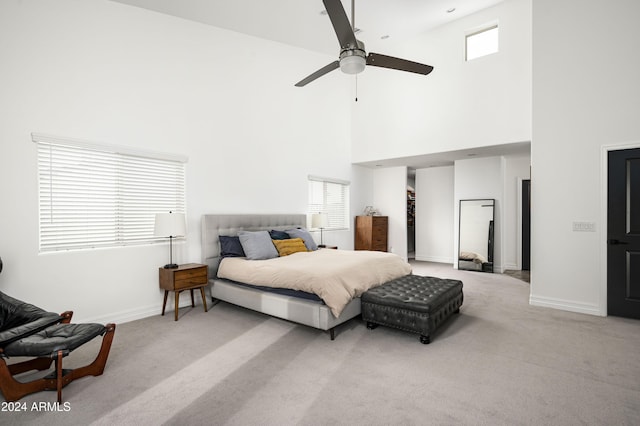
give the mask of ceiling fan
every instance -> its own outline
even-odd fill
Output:
[[[367,56],[364,43],[356,39],[354,31],[355,27],[355,0],[352,0],[352,23],[350,24],[340,0],[323,0],[324,5],[336,33],[340,46],[339,59],[318,70],[294,85],[298,87],[302,87],[322,76],[338,68],[348,74],[356,74],[362,72],[367,65],[393,69],[427,75],[433,70],[432,66],[371,52]]]

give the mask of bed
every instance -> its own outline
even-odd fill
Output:
[[[335,327],[361,314],[360,296],[362,289],[356,289],[352,297],[339,309],[328,305],[322,300],[306,292],[290,292],[285,289],[274,289],[263,286],[254,286],[217,276],[221,260],[219,236],[236,236],[245,231],[280,231],[306,227],[307,219],[305,214],[290,214],[246,215],[204,215],[202,219],[202,261],[209,266],[209,278],[212,301],[220,300],[269,315],[329,332],[331,339],[335,339]],[[397,258],[400,264],[391,272],[396,276],[408,275],[411,271],[409,264],[396,256],[387,253],[383,255]],[[337,255],[336,250],[320,249],[322,253],[316,253],[318,258],[325,258],[331,255]],[[292,259],[297,255],[304,257],[302,252],[287,257]],[[390,278],[385,275],[384,280]]]

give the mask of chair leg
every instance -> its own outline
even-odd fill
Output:
[[[21,374],[28,371],[35,370],[41,371],[49,369],[53,361],[50,357],[40,357],[18,363],[12,364],[7,366],[11,375]]]
[[[96,376],[102,375],[106,364],[115,332],[116,325],[112,323],[106,324],[106,332],[103,338],[100,350],[96,358],[91,364],[71,370],[69,373],[63,376],[63,387],[75,379],[89,375]]]
[[[59,350],[57,353],[56,364],[56,379],[57,397],[58,403],[62,403],[62,378],[63,372],[62,365],[63,351]]]
[[[16,401],[29,394],[45,390],[58,390],[58,401],[61,402],[61,389],[74,380],[88,375],[99,376],[103,373],[108,357],[116,328],[116,324],[107,324],[99,353],[91,364],[65,372],[62,368],[62,355],[58,353],[56,364],[56,371],[53,377],[49,376],[29,382],[23,383],[14,379],[12,371],[14,370],[23,372],[36,368],[29,368],[23,367],[13,368],[7,365],[4,358],[0,358],[0,390],[7,402],[11,402]],[[47,359],[49,366],[53,360],[49,358],[37,358],[20,364],[28,364],[41,366],[44,365],[43,359]]]

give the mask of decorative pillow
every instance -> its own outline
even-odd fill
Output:
[[[291,238],[287,232],[275,230],[270,230],[269,233],[271,237],[272,240],[284,240],[289,239]]]
[[[294,239],[277,240],[273,240],[273,244],[274,244],[280,256],[286,256],[298,252],[307,252],[308,250],[304,242],[301,238],[292,238]]]
[[[306,229],[302,228],[298,228],[296,229],[290,229],[285,231],[290,235],[290,238],[300,238],[304,241],[305,245],[309,251],[314,251],[318,249],[317,245],[310,234]]]
[[[244,257],[246,256],[241,244],[238,236],[219,236],[219,239],[221,251],[221,257]]]
[[[243,231],[239,232],[239,239],[247,259],[254,260],[261,260],[275,258],[279,256],[278,252],[273,243],[268,231],[256,231],[255,232]]]

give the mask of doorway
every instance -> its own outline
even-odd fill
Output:
[[[522,180],[522,235],[522,262],[521,269],[523,270],[530,271],[530,250],[531,228],[531,179]]]
[[[607,162],[607,308],[609,315],[640,319],[640,148],[609,151]]]

